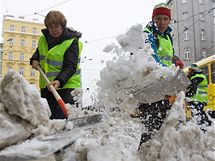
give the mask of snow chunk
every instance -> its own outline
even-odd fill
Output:
[[[1,82],[1,98],[2,102],[7,110],[9,114],[18,116],[25,120],[29,121],[32,125],[46,124],[48,121],[51,113],[47,102],[46,99],[40,97],[40,93],[39,92],[34,85],[29,84],[24,78],[23,76],[19,74],[14,71],[9,71],[4,77]]]

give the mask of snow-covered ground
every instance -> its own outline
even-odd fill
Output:
[[[29,160],[30,158],[36,160],[53,160],[76,161],[215,161],[215,132],[214,119],[212,126],[207,127],[207,132],[203,133],[193,120],[187,121],[183,106],[184,100],[184,92],[180,92],[169,113],[166,121],[159,132],[148,142],[141,147],[140,151],[137,151],[141,134],[144,130],[144,126],[140,122],[139,118],[131,118],[130,115],[134,111],[138,101],[131,92],[143,88],[151,83],[156,82],[162,76],[168,75],[173,75],[176,69],[173,65],[171,68],[162,67],[156,63],[150,55],[152,51],[149,45],[143,45],[144,37],[141,24],[131,27],[126,33],[118,36],[117,40],[120,44],[110,44],[103,50],[115,55],[112,61],[108,61],[105,68],[101,72],[101,80],[97,83],[98,87],[96,111],[89,112],[90,114],[99,113],[103,113],[107,116],[102,123],[97,124],[88,128],[74,128],[73,122],[67,122],[64,120],[49,120],[50,112],[46,100],[41,98],[39,93],[35,87],[31,85],[20,75],[13,71],[8,72],[1,82],[0,93],[0,150],[0,160]],[[46,156],[51,151],[56,149],[71,141],[76,141],[61,153],[55,155]],[[70,118],[86,115],[86,113],[67,104],[70,114]],[[18,142],[18,146],[8,146]],[[62,133],[60,135],[55,133]]]

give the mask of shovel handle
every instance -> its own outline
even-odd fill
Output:
[[[49,80],[45,74],[39,66],[37,68],[44,79],[47,85],[49,85],[49,88],[54,96],[58,104],[63,112],[66,118],[67,116],[68,118],[68,113],[65,103],[56,90],[53,85],[50,85],[50,81]]]

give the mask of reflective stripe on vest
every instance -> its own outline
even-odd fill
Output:
[[[55,77],[59,74],[62,69],[63,63],[64,55],[66,51],[71,45],[74,40],[75,39],[66,40],[60,44],[59,44],[48,50],[48,46],[45,38],[44,35],[42,35],[39,40],[38,44],[38,48],[40,56],[40,61],[41,67],[44,72],[50,81],[53,81]],[[67,82],[63,87],[64,88],[79,88],[81,87],[80,68],[80,55],[82,48],[82,44],[83,43],[79,42],[79,51],[77,67],[76,72]],[[41,76],[40,79],[40,88],[42,89],[46,87],[46,84],[43,78]]]
[[[198,77],[203,78],[203,81],[202,82],[198,84],[197,89],[197,90],[196,94],[191,97],[191,100],[194,101],[203,102],[207,102],[208,100],[208,95],[207,97],[208,89],[208,82],[206,76],[203,74],[198,74],[194,75],[192,78],[191,76],[191,80]]]

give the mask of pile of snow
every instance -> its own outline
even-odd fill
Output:
[[[99,86],[98,93],[98,109],[104,108],[107,113],[109,114],[110,118],[102,128],[95,129],[90,133],[77,140],[72,149],[73,153],[67,153],[71,155],[67,158],[76,158],[76,160],[103,161],[119,161],[123,160],[130,161],[174,161],[178,160],[189,161],[210,161],[215,160],[215,142],[214,119],[212,126],[208,128],[206,133],[204,134],[196,124],[191,120],[187,123],[184,108],[184,92],[179,93],[176,100],[172,106],[165,123],[157,134],[152,140],[143,145],[139,151],[137,151],[139,144],[141,132],[144,132],[144,125],[141,125],[140,121],[128,116],[137,106],[138,102],[129,91],[129,90],[146,86],[152,82],[156,82],[161,76],[170,75],[175,71],[174,67],[168,68],[162,67],[155,62],[151,55],[152,49],[147,44],[143,47],[144,38],[142,25],[137,25],[131,27],[127,33],[118,36],[117,39],[120,45],[112,43],[105,48],[104,51],[116,55],[112,61],[107,62],[106,66],[101,72],[101,80],[96,84]]]
[[[128,115],[124,116],[123,112],[114,112],[110,118],[105,124],[105,126],[92,130],[91,133],[85,135],[77,140],[72,148],[65,154],[66,158],[74,158],[78,161],[88,160],[89,161],[119,161],[123,160],[130,161],[175,161],[179,160],[188,161],[213,161],[215,153],[215,135],[214,126],[208,127],[207,132],[204,134],[196,124],[192,122],[186,122],[186,118],[183,106],[184,92],[178,94],[177,99],[168,115],[167,120],[158,133],[148,142],[142,145],[140,151],[137,151],[139,144],[141,133],[145,130],[139,119],[131,119]],[[73,153],[69,152],[73,151]]]
[[[140,150],[139,155],[142,161],[175,161],[179,160],[188,161],[213,161],[215,158],[215,132],[214,128],[215,128],[214,122],[211,127],[207,127],[207,132],[204,134],[200,127],[192,121],[186,122],[186,117],[185,112],[183,108],[184,96],[183,91],[177,95],[177,100],[173,105],[171,110],[164,124],[161,128],[157,135],[155,135],[153,139],[147,142],[142,146]]]
[[[35,125],[46,124],[48,121],[51,113],[50,112],[49,107],[46,100],[41,98],[39,93],[36,88],[37,87],[30,84],[24,79],[22,75],[18,74],[14,71],[9,71],[4,77],[1,82],[1,98],[2,102],[10,115],[15,115],[25,120],[30,122],[30,124]]]
[[[40,125],[44,125],[48,123],[50,114],[50,111],[46,100],[41,98],[39,93],[35,86],[29,84],[24,78],[24,77],[20,75],[13,71],[9,71],[4,77],[1,81],[0,96],[0,101],[1,99],[0,106],[1,106],[0,111],[0,126],[0,134],[1,132],[0,138],[1,142],[0,143],[0,148],[16,143],[25,139],[32,135],[31,131],[36,128]]]
[[[18,142],[20,142],[31,136],[32,137],[36,136],[36,137],[40,138],[44,136],[56,133],[64,129],[73,129],[74,124],[68,121],[64,120],[49,120],[51,113],[46,99],[41,98],[40,94],[37,88],[33,85],[26,81],[24,77],[11,69],[4,77],[1,81],[0,96],[0,149]],[[77,108],[73,108],[72,105],[67,104],[68,109],[74,109],[69,111],[70,119],[87,115],[84,112]],[[75,91],[77,92],[73,92],[73,95],[80,95],[80,91]],[[77,103],[79,100],[77,98]]]
[[[119,35],[117,38],[119,44],[115,44],[113,43],[107,46],[103,51],[108,52],[115,55],[114,59],[106,63],[106,67],[100,72],[101,80],[97,82],[99,89],[98,97],[100,106],[105,105],[105,109],[122,106],[124,110],[126,106],[131,106],[131,109],[134,109],[135,105],[139,102],[132,94],[152,84],[159,82],[161,78],[165,78],[170,76],[174,76],[176,68],[174,65],[169,68],[163,67],[157,63],[151,55],[153,51],[148,43],[144,45],[144,41],[146,36],[143,32],[143,28],[142,25],[137,25],[131,27],[125,34]],[[158,91],[161,89],[155,89]]]
[[[138,118],[131,118],[129,114],[137,107],[138,102],[129,91],[147,86],[150,82],[156,82],[161,76],[170,75],[174,72],[174,68],[164,68],[157,64],[151,56],[152,50],[148,45],[143,46],[144,38],[141,25],[131,26],[128,32],[117,37],[119,44],[110,44],[103,50],[116,55],[113,60],[108,62],[106,66],[101,72],[101,79],[98,83],[98,103],[96,107],[97,111],[104,111],[108,117],[103,123],[97,126],[82,130],[81,129],[74,129],[66,132],[71,135],[57,135],[59,140],[56,144],[50,137],[48,142],[41,141],[45,138],[40,134],[47,135],[54,134],[65,128],[65,123],[61,120],[47,120],[49,113],[47,103],[39,95],[35,90],[31,91],[29,84],[22,78],[13,73],[17,77],[21,78],[16,81],[11,78],[7,79],[7,83],[1,83],[1,95],[0,120],[4,120],[5,116],[10,121],[6,125],[0,122],[0,137],[3,137],[13,129],[12,133],[20,133],[18,125],[15,124],[12,114],[25,122],[28,127],[32,127],[29,133],[41,136],[21,143],[19,150],[11,146],[0,152],[0,157],[7,155],[19,156],[26,155],[40,156],[48,152],[51,148],[58,147],[70,137],[75,136],[75,143],[64,151],[61,155],[61,160],[68,161],[120,161],[124,160],[129,161],[214,161],[215,149],[215,142],[214,119],[212,126],[207,128],[206,133],[203,133],[197,125],[192,120],[187,122],[185,112],[183,107],[184,99],[184,92],[178,93],[177,98],[168,114],[166,121],[159,132],[148,142],[142,145],[140,151],[137,151],[139,144],[141,134],[145,129]],[[73,116],[80,116],[80,110],[70,105],[72,108],[70,112]],[[2,93],[8,88],[7,93],[3,100]],[[7,112],[8,109],[15,109],[16,112]],[[31,116],[34,112],[38,113],[31,120]],[[6,87],[8,83],[15,88]],[[33,103],[34,98],[40,106]],[[19,112],[24,109],[22,117]],[[47,111],[40,110],[41,107],[45,108]],[[55,160],[54,157],[46,159]],[[15,100],[19,100],[18,104]],[[27,151],[29,155],[24,152]],[[6,98],[11,97],[12,99]]]

